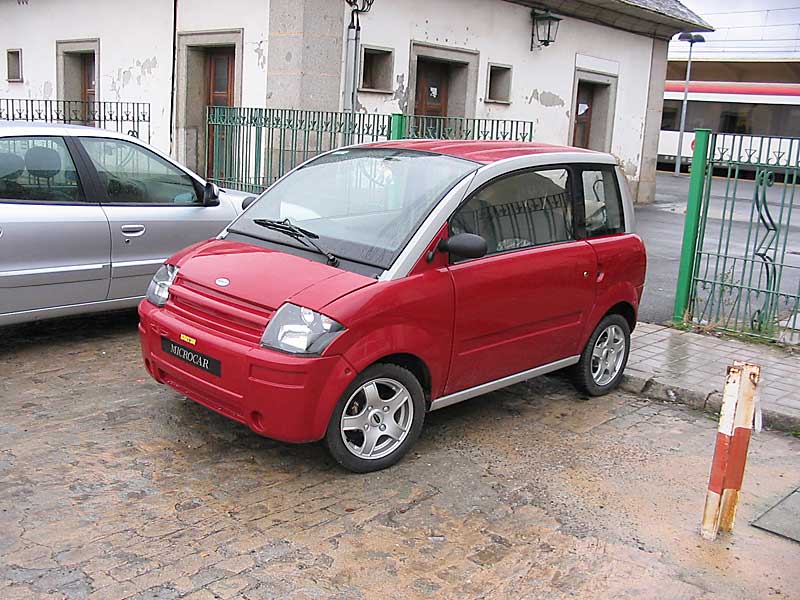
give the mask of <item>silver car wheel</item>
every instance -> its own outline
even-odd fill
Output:
[[[347,450],[359,459],[376,460],[389,455],[402,445],[412,427],[414,409],[411,395],[404,385],[394,379],[384,378],[377,378],[364,383],[351,395],[346,404],[340,422],[341,437]]]
[[[615,379],[621,369],[627,351],[625,334],[619,325],[610,325],[601,332],[597,339],[592,352],[591,365],[591,371],[594,382],[599,386],[605,386]]]

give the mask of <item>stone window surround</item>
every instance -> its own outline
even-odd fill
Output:
[[[410,53],[408,99],[409,113],[414,114],[416,95],[417,63],[419,59],[431,59],[455,64],[464,68],[464,80],[455,84],[463,89],[458,90],[451,79],[449,92],[450,96],[448,103],[448,116],[454,116],[471,118],[475,117],[477,101],[478,77],[480,54],[477,50],[453,47],[412,40],[410,44]],[[452,111],[454,97],[459,102]]]

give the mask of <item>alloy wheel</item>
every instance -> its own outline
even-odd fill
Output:
[[[379,378],[368,381],[355,390],[346,403],[340,422],[340,433],[345,446],[351,454],[361,459],[374,460],[382,458],[390,454],[402,445],[412,427],[414,409],[411,395],[404,385],[394,379],[386,378]]]

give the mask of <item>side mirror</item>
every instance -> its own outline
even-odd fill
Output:
[[[242,202],[242,209],[245,210],[252,204],[254,203],[257,198],[256,196],[247,196]]]
[[[219,189],[214,183],[208,182],[205,185],[203,192],[203,206],[215,206],[219,205]]]
[[[485,256],[488,250],[486,240],[482,237],[478,235],[467,233],[460,233],[445,239],[440,240],[438,246],[438,250],[442,252],[448,252],[452,255],[462,258],[479,258]]]

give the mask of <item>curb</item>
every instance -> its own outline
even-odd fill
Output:
[[[654,400],[683,404],[693,408],[718,415],[721,407],[722,395],[721,390],[713,389],[704,391],[682,387],[659,381],[656,376],[648,376],[644,374],[631,374],[628,369],[620,385],[620,389]],[[762,408],[762,418],[763,426],[770,429],[786,432],[793,432],[800,431],[800,417],[783,413],[770,408]]]

